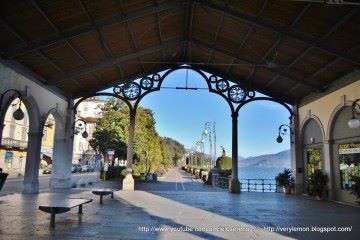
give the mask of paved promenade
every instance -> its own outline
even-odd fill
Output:
[[[332,202],[321,202],[299,196],[288,196],[278,193],[250,193],[244,192],[238,195],[206,186],[177,169],[172,169],[165,178],[160,178],[161,183],[141,183],[136,185],[137,191],[116,191],[114,199],[104,196],[104,204],[100,206],[98,196],[92,196],[89,188],[74,189],[69,193],[43,193],[36,195],[25,195],[17,194],[0,197],[0,239],[174,239],[325,239],[357,239],[360,234],[360,208]],[[77,209],[56,216],[56,229],[49,229],[49,215],[38,210],[38,205],[50,198],[65,198],[74,197],[94,198],[94,202],[84,205],[82,215],[77,215]],[[114,182],[102,182],[97,185],[105,186],[120,187]]]

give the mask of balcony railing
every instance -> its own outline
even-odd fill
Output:
[[[3,138],[1,141],[1,146],[3,146],[9,148],[15,148],[26,149],[27,147],[28,142],[26,141],[18,140],[10,138]]]

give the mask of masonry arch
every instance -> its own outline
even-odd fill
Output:
[[[302,161],[304,168],[304,181],[303,183],[305,187],[305,191],[309,193],[309,187],[307,183],[310,175],[314,173],[316,169],[323,170],[324,168],[324,145],[325,133],[322,124],[320,120],[317,116],[312,114],[307,117],[303,121],[300,126],[300,137],[301,141],[300,143],[302,151]]]
[[[353,203],[355,202],[355,196],[350,194],[350,190],[352,185],[351,176],[360,176],[360,154],[351,150],[356,148],[360,143],[360,129],[350,129],[347,124],[352,116],[351,103],[346,101],[344,103],[336,107],[331,115],[329,123],[329,135],[331,164],[333,175],[334,196],[336,200]]]

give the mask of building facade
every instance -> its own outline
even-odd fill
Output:
[[[333,91],[329,91],[321,97],[316,99],[310,99],[299,106],[298,112],[299,118],[299,145],[301,150],[299,154],[299,160],[294,171],[303,169],[300,183],[305,194],[308,190],[307,185],[308,176],[316,169],[320,169],[325,172],[328,178],[328,185],[327,187],[329,199],[345,202],[355,203],[356,197],[351,194],[351,187],[353,183],[351,180],[352,176],[360,176],[360,128],[353,129],[348,126],[348,122],[352,117],[352,110],[351,105],[355,100],[360,98],[360,75],[358,71],[338,81],[342,84],[348,83],[349,84]]]

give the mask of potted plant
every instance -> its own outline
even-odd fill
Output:
[[[352,183],[351,190],[351,194],[354,194],[358,200],[360,197],[360,176],[352,176],[351,179]],[[357,202],[360,204],[360,203],[359,199]]]
[[[283,172],[279,173],[275,178],[277,185],[278,186],[282,187],[285,189],[285,193],[288,194],[290,194],[294,183],[294,179],[292,177],[292,171],[291,169],[287,169],[285,168]]]
[[[323,200],[326,198],[327,194],[326,188],[327,180],[327,176],[321,170],[317,169],[309,176],[308,185],[309,183],[309,194],[316,197],[319,200]]]

